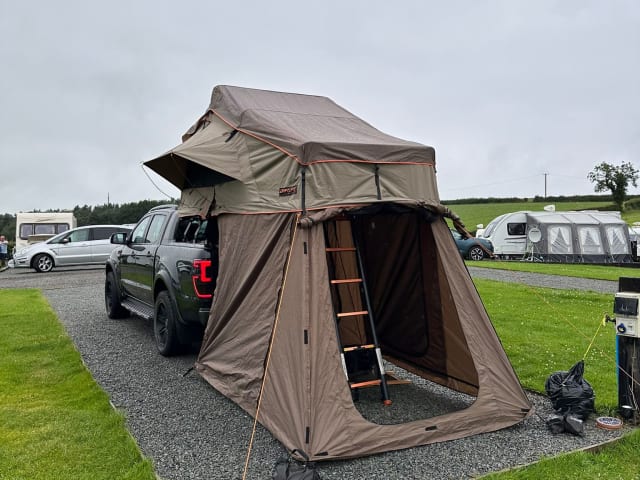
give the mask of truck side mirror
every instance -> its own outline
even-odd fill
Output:
[[[127,233],[125,232],[119,232],[112,234],[110,238],[110,243],[113,244],[126,244]]]

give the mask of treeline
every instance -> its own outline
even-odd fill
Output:
[[[177,203],[177,200],[173,199],[168,201],[145,200],[136,202],[121,204],[105,204],[97,206],[91,206],[87,205],[74,207],[73,212],[77,222],[77,226],[104,224],[134,224],[150,209],[156,206],[171,203]],[[15,242],[16,224],[16,216],[12,214],[0,214],[0,234],[4,235],[10,243]],[[47,210],[36,210],[33,212],[60,212],[69,210],[52,209]]]
[[[177,203],[177,200],[173,199],[168,201],[145,200],[133,203],[117,204],[106,204],[98,206],[93,206],[85,205],[81,207],[77,205],[73,210],[78,226],[104,224],[135,224],[147,211],[156,206],[171,203]]]

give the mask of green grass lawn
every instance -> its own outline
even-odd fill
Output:
[[[585,377],[592,385],[596,394],[596,407],[606,414],[617,406],[615,347],[615,329],[612,323],[601,326],[603,314],[610,311],[613,299],[611,295],[597,293],[534,287],[480,279],[474,281],[509,358],[524,387],[544,394],[544,382],[551,373],[561,370],[567,370],[584,356],[592,340],[593,344],[585,358]]]
[[[2,328],[0,341],[0,480],[65,480],[69,479],[106,480],[150,480],[156,478],[150,461],[144,457],[126,428],[123,416],[112,408],[108,397],[96,383],[84,366],[79,354],[41,293],[35,290],[0,290],[0,324]]]

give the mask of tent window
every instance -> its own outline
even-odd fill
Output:
[[[589,255],[600,255],[604,254],[601,236],[599,228],[595,226],[590,226],[588,227],[578,227],[578,233],[579,241],[582,254]]]
[[[606,227],[607,239],[610,246],[611,255],[628,254],[630,248],[626,240],[624,232],[625,227],[616,225],[610,225]]]
[[[573,254],[571,227],[562,225],[555,225],[548,228],[548,249],[550,254]]]

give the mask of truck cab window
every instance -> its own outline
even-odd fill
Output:
[[[148,230],[146,237],[146,243],[155,243],[159,242],[163,227],[167,217],[164,215],[154,215]]]
[[[140,244],[145,243],[145,239],[144,234],[151,220],[150,216],[143,219],[136,227],[133,231],[131,235],[131,242],[135,244]]]

